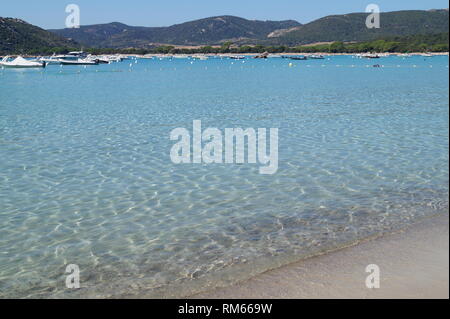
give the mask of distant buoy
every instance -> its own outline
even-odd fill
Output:
[[[293,67],[293,63],[289,63],[289,67]]]

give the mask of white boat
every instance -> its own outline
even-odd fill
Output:
[[[74,52],[70,52],[67,54],[63,54],[59,55],[53,54],[52,56],[48,57],[42,57],[37,61],[44,62],[48,65],[55,65],[62,64],[62,62],[67,61],[78,61],[78,60],[87,58],[87,56],[84,52],[80,51],[72,51]]]
[[[63,65],[98,65],[100,61],[96,60],[84,59],[79,59],[77,60],[60,60],[60,64]]]
[[[370,53],[364,53],[356,54],[355,57],[358,58],[377,59],[381,57],[386,55],[377,54],[373,54],[369,52]]]
[[[0,65],[1,67],[10,68],[29,68],[46,67],[46,63],[44,62],[27,60],[20,56],[19,56],[12,61],[9,61],[10,57],[6,56],[0,61]]]
[[[371,59],[377,59],[381,57],[379,56],[381,55],[368,53],[366,54],[361,55],[362,58]]]
[[[245,56],[237,55],[227,55],[223,57],[225,57],[231,59],[237,60],[241,60],[246,58]]]
[[[88,55],[88,54],[82,51],[71,51],[73,52],[69,52],[67,56],[76,57],[80,59],[86,58]]]
[[[60,61],[61,59],[54,55],[50,57],[42,57],[38,59],[38,61],[43,62],[44,62],[48,65],[58,65],[62,63]]]
[[[325,59],[324,56],[320,55],[310,55],[309,58],[312,59]]]
[[[108,58],[110,62],[122,62],[123,60],[123,58],[122,57],[117,55],[112,55],[114,56],[109,56]]]
[[[98,59],[99,63],[105,64],[109,64],[115,62],[121,62],[122,60],[123,59],[119,56],[110,55],[96,56],[89,55],[88,57],[87,55],[87,59],[90,60],[94,61]]]
[[[110,64],[111,62],[109,58],[110,57],[104,56],[95,56],[97,57],[91,56],[87,56],[89,57],[85,60],[92,61],[98,61],[98,64]]]

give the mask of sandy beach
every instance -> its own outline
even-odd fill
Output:
[[[417,223],[404,230],[373,239],[364,241],[354,246],[323,255],[315,257],[266,272],[249,280],[224,288],[217,289],[193,296],[193,298],[245,298],[265,298],[270,299],[285,298],[290,299],[305,298],[326,299],[333,298],[368,299],[391,298],[449,298],[449,218],[448,214],[429,218]],[[364,272],[369,264],[377,264],[380,269],[380,289],[368,289],[365,284],[368,273]]]

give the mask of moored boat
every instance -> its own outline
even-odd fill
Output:
[[[78,60],[73,60],[75,61],[67,60],[61,60],[61,65],[98,65],[99,63],[99,61],[97,60],[80,59]]]
[[[86,58],[89,60],[99,60],[97,61],[101,64],[109,64],[115,62],[122,62],[123,59],[119,56],[113,55],[106,56],[108,55],[98,56],[94,56],[90,55]]]
[[[291,56],[293,57],[289,57],[289,59],[294,60],[306,60],[309,58],[305,56]]]
[[[44,62],[48,65],[57,65],[61,64],[61,58],[57,56],[55,54],[49,57],[42,57],[38,59],[38,61],[43,62]]]
[[[237,55],[228,55],[230,56],[225,56],[228,57],[230,59],[237,60],[241,60],[246,58],[245,56]]]
[[[366,54],[361,56],[363,57],[361,58],[374,59],[379,59],[380,57],[379,55],[375,54]]]
[[[10,57],[6,56],[0,61],[0,65],[1,67],[10,68],[42,68],[46,67],[47,64],[44,62],[27,60],[20,56],[16,57],[13,61],[9,61]]]

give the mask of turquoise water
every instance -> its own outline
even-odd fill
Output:
[[[448,212],[449,116],[448,57],[384,58],[372,61],[337,55],[328,60],[292,61],[280,59],[234,61],[217,59],[194,61],[186,59],[142,60],[87,67],[50,66],[43,70],[0,70],[0,297],[154,297],[181,296],[235,281],[300,258],[352,243],[360,239],[404,226],[423,217]],[[201,120],[203,127],[279,128],[279,169],[275,175],[259,175],[259,164],[174,165],[170,159],[170,131],[178,126],[191,130],[193,120]],[[81,290],[70,290],[65,287],[65,269],[67,264],[78,264],[81,271]],[[370,67],[376,63],[385,66],[381,68]]]

